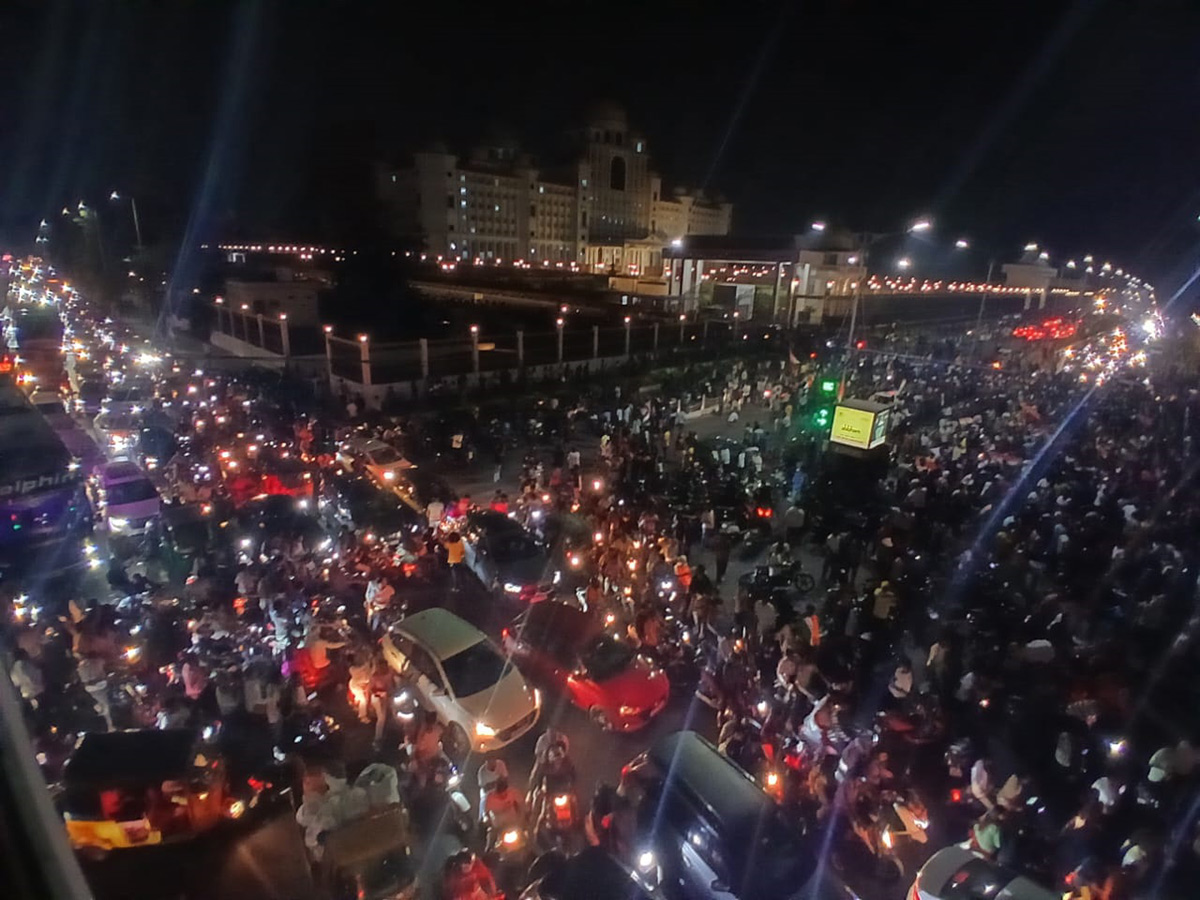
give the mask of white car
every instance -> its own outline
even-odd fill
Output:
[[[141,423],[138,416],[126,413],[104,412],[95,417],[93,424],[95,431],[101,439],[102,447],[109,457],[115,459],[130,459],[136,455],[141,429]]]
[[[473,625],[444,609],[432,608],[405,618],[392,626],[382,640],[382,651],[389,665],[411,684],[423,708],[434,710],[446,726],[445,745],[450,756],[460,760],[471,750],[484,753],[500,749],[528,732],[538,720],[541,703],[540,693],[530,686],[497,645]]]
[[[362,468],[375,480],[384,486],[391,487],[399,482],[402,472],[416,467],[393,447],[379,440],[360,438],[350,438],[339,447],[338,460],[348,469]]]
[[[106,398],[101,401],[101,409],[103,413],[121,414],[135,416],[150,406],[153,396],[153,390],[148,386],[136,383],[126,383],[110,387]]]
[[[109,532],[113,534],[141,534],[159,518],[161,511],[161,501],[157,490],[144,471],[136,464],[130,461],[117,461],[105,464],[100,473],[100,500]]]
[[[61,396],[55,391],[40,390],[42,391],[34,391],[30,397],[30,402],[52,423],[57,422],[67,415],[67,408]]]
[[[938,851],[920,868],[906,900],[1059,900],[1061,895],[958,846],[951,846]]]

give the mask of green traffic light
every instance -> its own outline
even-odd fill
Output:
[[[837,382],[834,380],[823,380],[820,385],[820,390],[824,393],[830,394],[835,392],[837,389]]]

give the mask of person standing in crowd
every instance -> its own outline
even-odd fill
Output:
[[[446,557],[450,572],[451,590],[456,593],[460,591],[461,570],[465,563],[465,544],[461,536],[457,531],[453,531],[445,539]]]

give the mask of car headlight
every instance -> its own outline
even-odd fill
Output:
[[[383,478],[388,481],[391,481],[395,479],[395,472],[389,470],[383,473]]]
[[[496,733],[495,729],[482,722],[477,722],[475,726],[475,732],[478,737],[487,738],[494,737]]]
[[[235,799],[228,804],[227,811],[227,815],[233,819],[238,819],[246,812],[246,806],[243,800]]]
[[[110,517],[109,522],[110,528],[118,531],[127,529],[131,523],[127,518],[115,517]]]
[[[507,593],[519,594],[522,589],[521,585],[510,582],[506,582],[503,587],[504,591]]]
[[[637,868],[644,874],[652,872],[657,865],[657,860],[655,854],[651,851],[646,850],[640,853],[637,859]]]

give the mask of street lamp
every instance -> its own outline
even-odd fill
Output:
[[[625,355],[628,359],[630,355],[631,347],[631,317],[627,315],[624,317],[625,337]]]
[[[818,232],[822,232],[826,230],[826,223],[822,221],[814,221],[811,225],[811,230]]]
[[[564,329],[565,319],[559,316],[556,320],[556,334],[557,360],[559,365],[563,364],[564,354]]]
[[[139,252],[143,247],[143,244],[139,218],[135,198],[130,194],[129,199],[135,232],[136,242],[136,248]],[[123,197],[118,191],[113,190],[109,196],[110,201],[120,201]]]
[[[899,269],[905,270],[909,269],[912,264],[911,259],[905,257],[900,259],[896,262]]]
[[[970,244],[968,240],[963,238],[961,238],[955,241],[955,247],[960,250],[969,248]]]
[[[932,222],[928,219],[923,218],[918,220],[912,224],[908,230],[911,233],[920,233],[928,231],[932,229]]]
[[[473,370],[477,375],[480,371],[479,348],[479,326],[476,324],[472,324],[469,329],[471,334]]]

